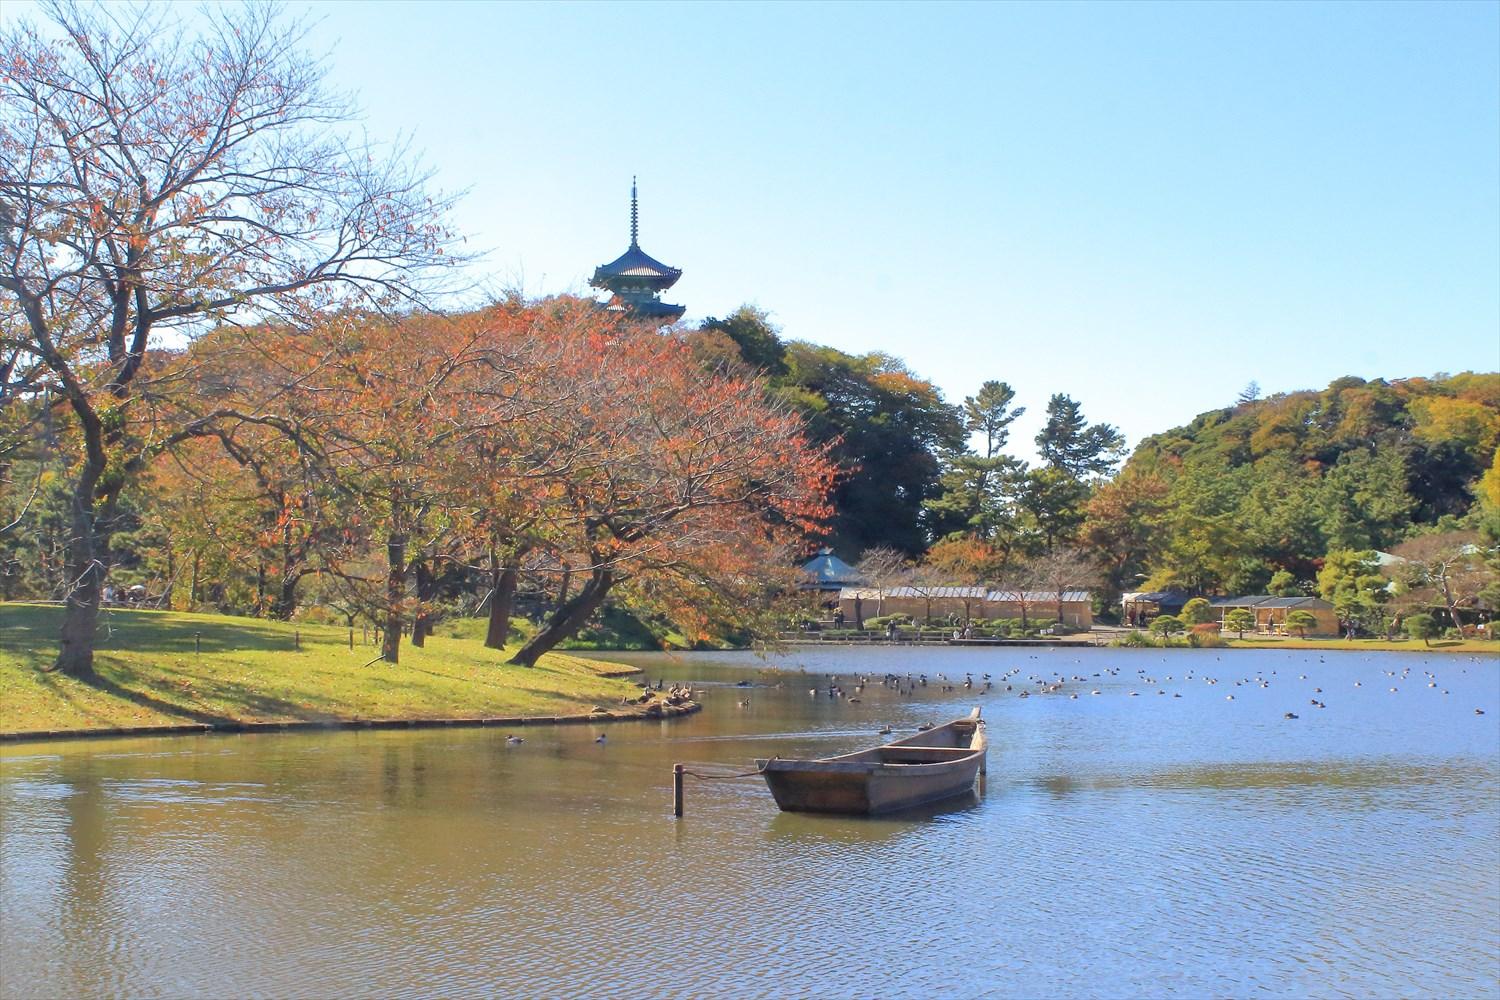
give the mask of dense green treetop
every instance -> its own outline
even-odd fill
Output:
[[[912,556],[925,551],[932,534],[925,502],[939,496],[940,455],[961,451],[965,435],[965,415],[944,401],[938,387],[914,374],[901,360],[878,352],[855,356],[830,347],[799,341],[785,341],[763,310],[744,305],[723,320],[711,318],[683,335],[705,367],[745,365],[766,374],[773,395],[802,415],[814,443],[833,442],[833,456],[842,472],[834,496],[835,515],[829,532],[829,544],[852,560],[869,548],[890,547]],[[991,429],[1001,435],[1008,419]]]
[[[1108,475],[1114,471],[1124,451],[1125,439],[1116,428],[1108,424],[1089,425],[1082,413],[1080,404],[1063,393],[1051,395],[1047,408],[1047,423],[1035,439],[1039,454],[1047,465],[1064,471],[1077,479]]]
[[[1340,378],[1324,389],[1253,398],[1245,392],[1234,405],[1202,414],[1187,425],[1145,438],[1127,461],[1119,481],[1161,481],[1168,493],[1158,533],[1115,576],[1122,581],[1143,572],[1146,585],[1244,593],[1266,590],[1277,572],[1290,575],[1277,589],[1306,588],[1331,550],[1387,550],[1416,533],[1481,525],[1481,478],[1494,462],[1500,439],[1500,374],[1465,374],[1393,381]],[[1116,538],[1123,530],[1109,521],[1125,512],[1100,507],[1084,526],[1085,537]]]

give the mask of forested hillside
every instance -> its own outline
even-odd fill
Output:
[[[1321,390],[1242,399],[1235,405],[1201,414],[1190,424],[1144,439],[1116,478],[1098,488],[1089,505],[1083,540],[1097,553],[1117,588],[1143,579],[1147,588],[1179,587],[1196,591],[1262,592],[1278,569],[1309,581],[1328,551],[1388,549],[1415,534],[1434,529],[1481,528],[1481,495],[1500,486],[1495,464],[1500,437],[1500,374],[1465,374],[1389,381],[1343,377]]]

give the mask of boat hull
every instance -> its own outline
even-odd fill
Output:
[[[867,815],[898,811],[970,792],[984,770],[987,742],[976,712],[974,716],[880,747],[843,756],[816,760],[756,760],[776,803],[783,811]]]
[[[784,811],[847,814],[876,814],[914,807],[970,792],[974,787],[980,772],[977,758],[960,767],[932,775],[915,775],[908,773],[891,773],[884,768],[858,773],[818,772],[802,768],[781,770],[767,769],[763,775],[778,806]]]

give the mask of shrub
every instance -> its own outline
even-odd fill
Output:
[[[1293,610],[1286,615],[1284,627],[1296,631],[1300,637],[1305,637],[1308,630],[1317,627],[1317,618],[1307,611]]]
[[[1213,614],[1209,601],[1202,597],[1198,597],[1187,601],[1183,608],[1180,616],[1182,621],[1191,625],[1196,625],[1209,622]]]
[[[1228,610],[1225,616],[1224,627],[1238,633],[1242,639],[1244,631],[1254,630],[1256,624],[1255,615],[1249,609],[1241,608]]]
[[[1150,630],[1153,634],[1161,636],[1164,641],[1174,633],[1185,631],[1184,623],[1174,615],[1160,615],[1151,622]]]
[[[1422,639],[1426,645],[1430,645],[1430,639],[1438,635],[1440,630],[1436,619],[1430,614],[1422,613],[1409,616],[1405,621],[1404,626],[1409,636],[1415,639]]]
[[[1154,645],[1150,639],[1142,632],[1137,630],[1132,630],[1109,644],[1114,647],[1131,648],[1148,648]]]
[[[1195,648],[1227,648],[1229,644],[1214,631],[1199,631],[1200,627],[1196,627],[1186,636],[1188,646]]]
[[[1217,622],[1205,622],[1193,625],[1190,629],[1191,633],[1202,636],[1209,635],[1217,637],[1220,633],[1221,625]]]

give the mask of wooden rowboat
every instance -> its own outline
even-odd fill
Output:
[[[987,742],[979,708],[975,707],[969,716],[875,748],[829,758],[806,760],[774,758],[755,761],[781,810],[851,814],[874,814],[900,810],[969,792],[985,769]]]

